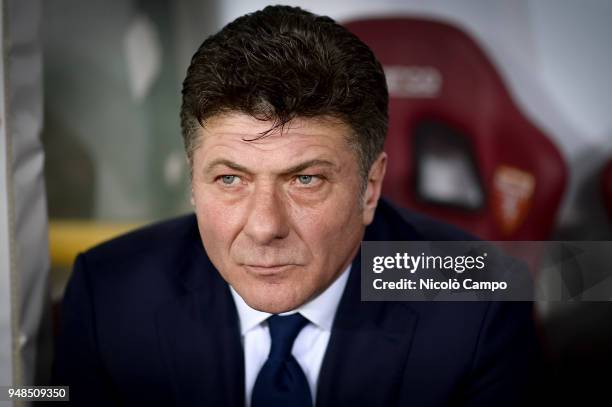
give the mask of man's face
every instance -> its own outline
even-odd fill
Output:
[[[224,278],[251,307],[265,312],[280,313],[299,307],[326,289],[350,263],[358,250],[365,226],[371,222],[384,175],[385,157],[384,152],[372,167],[365,194],[360,193],[363,180],[360,176],[356,152],[348,144],[349,127],[332,119],[294,119],[282,132],[276,131],[260,139],[253,140],[272,126],[272,122],[260,121],[239,112],[212,117],[200,131],[201,142],[193,155],[193,198],[200,234],[209,258]]]

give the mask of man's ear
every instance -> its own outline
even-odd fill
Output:
[[[193,184],[194,180],[193,179],[193,159],[188,156],[185,156],[187,168],[189,169],[189,180],[191,185],[190,192],[190,203],[192,207],[195,207],[194,191]]]
[[[363,224],[366,226],[372,222],[374,215],[381,193],[383,180],[386,172],[387,156],[385,152],[381,152],[370,168],[368,176],[366,188],[363,199]]]

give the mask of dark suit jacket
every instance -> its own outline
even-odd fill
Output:
[[[128,234],[79,255],[64,300],[61,332],[54,365],[54,383],[70,385],[70,398],[76,404],[244,406],[243,354],[237,313],[228,286],[212,265],[203,249],[194,215],[189,215]],[[518,405],[530,380],[538,350],[533,328],[531,303],[478,302],[360,302],[360,264],[357,256],[337,313],[320,373],[316,406],[429,406],[462,405],[487,406]],[[471,238],[457,230],[417,215],[400,211],[382,200],[372,225],[367,228],[365,240],[465,240]]]

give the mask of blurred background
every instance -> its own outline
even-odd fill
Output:
[[[383,193],[397,203],[460,226],[487,240],[612,240],[612,48],[612,2],[605,0],[574,1],[570,0],[382,0],[290,1],[286,2],[341,21],[373,49],[385,68],[390,95],[390,127],[386,149],[391,159]],[[181,83],[192,55],[203,40],[236,17],[267,6],[268,2],[239,0],[101,0],[3,1],[4,42],[1,159],[6,161],[0,177],[0,262],[0,301],[0,383],[45,383],[61,299],[75,254],[103,240],[143,224],[190,211],[188,176],[178,121]],[[612,377],[612,306],[602,303],[538,304],[537,318],[552,370],[542,381],[559,385],[558,395],[548,394],[548,402],[581,402],[597,395],[611,399],[605,385]]]

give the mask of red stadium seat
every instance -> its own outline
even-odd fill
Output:
[[[543,240],[550,236],[568,177],[565,163],[558,150],[544,133],[533,125],[518,109],[493,65],[474,40],[459,28],[443,22],[412,18],[387,18],[352,21],[344,25],[371,47],[385,68],[390,95],[390,124],[386,146],[389,162],[383,193],[397,203],[454,224],[482,238],[492,240]]]
[[[600,181],[601,190],[603,198],[603,202],[611,221],[612,221],[612,159],[610,159],[606,165],[605,165],[601,174]]]

